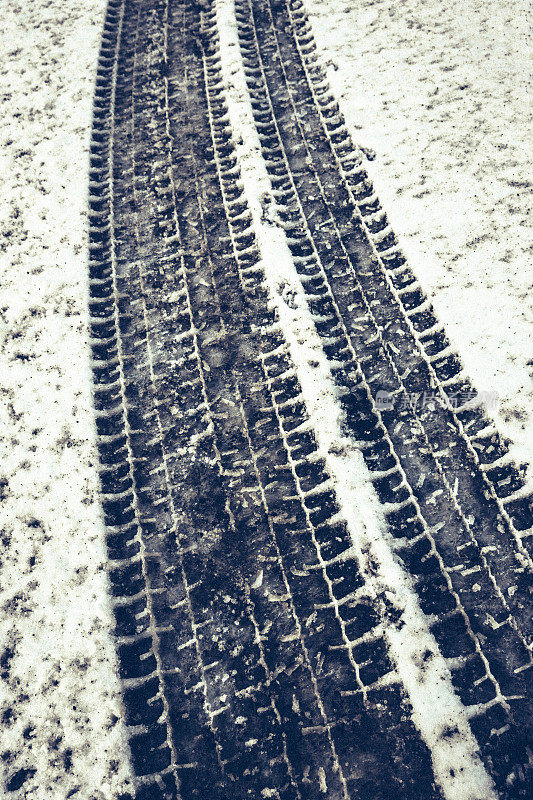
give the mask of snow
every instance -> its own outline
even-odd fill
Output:
[[[91,407],[87,320],[86,217],[88,147],[95,68],[104,9],[104,0],[35,0],[30,4],[9,0],[3,4],[0,49],[6,56],[0,76],[2,109],[0,174],[3,192],[0,208],[1,268],[0,333],[0,495],[1,499],[0,568],[0,784],[3,796],[22,796],[36,800],[68,797],[111,800],[127,787],[128,765],[121,711],[105,571],[104,531],[97,496],[95,433]]]
[[[418,279],[434,303],[437,312],[477,389],[488,395],[496,394],[500,401],[490,410],[500,430],[512,440],[516,460],[531,464],[533,451],[533,384],[531,235],[528,220],[532,140],[529,96],[530,10],[526,0],[448,0],[363,0],[354,4],[341,0],[305,0],[319,51],[355,142],[377,153],[377,158],[366,165],[387,214]]]
[[[264,220],[264,197],[268,196],[269,182],[252,113],[239,47],[232,0],[215,0],[220,41],[222,74],[228,101],[229,115],[241,168],[241,179],[252,215],[270,296],[277,309],[300,384],[312,427],[316,435],[319,455],[325,459],[343,517],[347,521],[357,559],[369,592],[377,600],[385,594],[401,617],[401,632],[391,623],[384,631],[397,672],[412,705],[414,722],[431,752],[435,776],[447,800],[497,800],[494,787],[477,754],[479,749],[470,729],[466,712],[452,686],[450,672],[429,629],[409,580],[394,557],[382,507],[372,485],[362,455],[353,442],[342,433],[342,412],[331,373],[283,232],[275,223]]]
[[[105,0],[4,0],[0,44],[5,63],[0,69],[0,175],[3,190],[0,208],[0,504],[0,787],[12,798],[110,800],[131,788],[105,574],[104,533],[97,496],[96,456],[87,339],[86,212],[87,160],[93,85]],[[433,0],[359,2],[307,0],[319,45],[333,62],[329,73],[357,142],[377,150],[377,160],[369,165],[379,193],[418,277],[431,295],[478,388],[499,393],[498,426],[514,439],[518,456],[527,460],[532,436],[525,430],[533,415],[533,398],[527,361],[530,311],[527,292],[526,163],[529,158],[525,57],[527,16],[525,0],[439,3]],[[285,320],[313,416],[317,422],[336,403],[326,366],[315,351],[305,304],[280,231],[273,225],[259,228],[267,265],[280,267],[283,274],[272,272],[271,286]],[[337,418],[328,414],[321,444],[336,475],[350,464],[354,482],[345,492],[366,492],[365,521],[351,520],[355,544],[365,538],[382,548],[380,513],[356,452],[330,453]],[[454,708],[443,666],[435,656],[432,669],[421,685],[425,700],[417,698],[414,684],[409,689],[415,710],[430,698],[437,708],[447,698],[442,717]],[[259,197],[269,186],[256,163],[258,141],[250,134],[240,151],[248,178],[247,191],[257,220]],[[475,762],[469,737],[443,748],[437,770],[445,776],[450,758],[466,761],[484,786],[484,772]],[[403,602],[414,635],[420,618],[400,575],[399,602]],[[230,22],[225,38],[234,83],[241,68]],[[237,97],[230,108],[236,131],[249,123],[249,108]],[[453,784],[446,778],[450,799],[468,798],[468,782]],[[217,0],[226,22],[234,18],[230,0]],[[416,650],[400,648],[389,633],[399,661]],[[404,666],[406,682],[419,673]],[[280,296],[297,298],[288,305]]]

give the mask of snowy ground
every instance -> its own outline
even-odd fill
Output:
[[[85,207],[87,191],[87,157],[93,85],[104,7],[103,0],[35,0],[31,3],[3,3],[0,50],[5,56],[0,74],[2,121],[0,128],[2,201],[0,208],[1,291],[0,308],[0,499],[1,503],[0,576],[0,795],[9,797],[115,799],[124,785],[125,763],[114,652],[110,634],[110,614],[106,594],[104,537],[96,496],[97,486],[86,325],[87,299]]]
[[[435,307],[478,390],[499,396],[497,408],[490,410],[502,431],[515,443],[516,458],[531,463],[533,448],[533,376],[531,230],[528,221],[533,150],[529,93],[531,42],[531,14],[528,0],[358,0],[306,0],[319,49],[355,141],[375,151],[378,157],[367,166],[378,193],[413,268]]]
[[[105,581],[103,531],[95,498],[97,486],[86,329],[86,174],[92,86],[105,0],[35,0],[30,4],[5,0],[0,45],[6,56],[0,72],[2,119],[0,126],[2,200],[0,208],[1,267],[0,332],[0,501],[2,505],[0,540],[0,784],[10,797],[110,799],[127,789],[126,762]],[[533,395],[528,368],[531,304],[527,297],[526,173],[529,161],[526,110],[526,4],[524,0],[467,2],[307,0],[334,84],[357,141],[378,153],[371,174],[418,277],[434,298],[438,311],[478,387],[499,393],[498,422],[527,458],[526,425],[533,417]]]

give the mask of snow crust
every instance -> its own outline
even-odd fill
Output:
[[[512,440],[515,460],[531,465],[533,458],[533,332],[530,207],[531,167],[533,152],[529,91],[531,42],[530,11],[528,0],[422,0],[361,0],[354,4],[343,0],[305,0],[317,45],[354,141],[377,153],[377,158],[366,166],[412,268],[433,304],[478,391],[499,396],[497,407],[489,410],[500,430]]]
[[[2,184],[0,219],[0,795],[38,800],[72,797],[88,800],[115,800],[128,785],[128,759],[121,717],[116,658],[110,633],[111,617],[105,574],[104,530],[97,495],[96,453],[87,338],[87,253],[86,220],[88,157],[93,85],[105,4],[103,0],[5,0],[0,31],[1,68],[0,180]]]
[[[436,778],[447,800],[497,800],[494,787],[478,756],[478,747],[469,727],[465,710],[454,691],[448,668],[429,629],[409,580],[393,556],[382,507],[369,479],[369,474],[360,452],[352,441],[341,433],[342,413],[332,376],[282,230],[273,222],[265,222],[262,210],[270,185],[253,119],[239,47],[232,0],[215,0],[220,38],[222,70],[230,116],[241,168],[241,178],[253,218],[270,295],[277,308],[281,325],[289,345],[321,456],[325,458],[343,516],[347,520],[357,558],[371,593],[377,600],[384,595],[401,616],[401,626],[387,625],[386,635],[398,676],[405,687],[413,709],[413,720],[430,750]]]

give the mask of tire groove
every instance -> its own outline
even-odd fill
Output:
[[[491,446],[485,453],[478,453],[473,445],[473,440],[459,416],[462,412],[481,411],[469,422],[484,427],[490,423],[462,369],[458,377],[452,378],[454,390],[460,387],[463,392],[475,397],[458,407],[454,407],[453,392],[446,392],[434,369],[430,365],[430,369],[442,398],[450,412],[456,426],[469,445],[469,452],[480,470],[484,473],[484,477],[504,519],[517,542],[518,548],[526,558],[531,558],[523,541],[528,535],[527,525],[531,526],[531,515],[525,506],[520,513],[523,519],[518,528],[506,508],[505,495],[501,494],[497,482],[489,480],[488,471],[497,467],[497,460],[491,454],[491,450],[505,454],[514,480],[519,486],[523,486],[523,482],[507,451],[507,447],[498,434]],[[342,153],[330,134],[331,124],[325,114],[328,105],[313,90],[313,79],[309,69],[309,56],[300,47],[299,25],[304,21],[308,24],[307,15],[303,14],[299,23],[293,13],[294,0],[287,0],[286,5],[292,26],[292,33],[300,56],[303,69],[326,135],[337,158],[340,174],[354,201],[354,205],[359,213],[361,221],[370,234],[374,233],[371,226],[372,209],[367,210],[364,204],[355,201],[353,176],[344,166]],[[431,310],[424,320],[424,327],[419,331],[412,322],[409,326],[410,330],[429,363],[446,354],[458,358],[451,346],[445,347],[446,335]],[[369,240],[375,244],[375,252],[384,271],[389,277],[389,284],[394,294],[399,297],[414,287],[415,279],[400,251],[395,246],[394,263],[401,266],[387,267],[376,241],[376,236],[369,235]],[[350,137],[344,126],[343,139],[353,155],[354,149]],[[317,51],[311,31],[308,36],[311,52]],[[366,172],[360,168],[358,178],[368,182]],[[434,353],[431,347],[439,336],[442,341]],[[381,215],[383,221],[386,225],[386,213],[381,209],[373,213]],[[407,318],[417,312],[417,308],[410,311],[404,307]],[[428,302],[422,292],[419,309]],[[525,488],[525,500],[531,494]],[[483,467],[482,454],[487,459]],[[399,275],[399,286],[394,278]],[[430,342],[422,344],[427,337]],[[339,115],[337,104],[336,111]]]
[[[238,17],[241,28],[241,44],[245,60],[245,64],[247,59],[250,65],[250,69],[248,73],[249,83],[249,87],[252,94],[252,104],[258,125],[268,125],[268,102],[262,101],[254,101],[254,91],[257,87],[257,77],[258,73],[255,66],[253,66],[253,55],[254,51],[253,42],[254,34],[250,31],[243,32],[243,27],[247,21],[247,15],[246,11],[238,12]],[[286,183],[283,176],[283,170],[280,171],[277,161],[270,162],[270,167],[274,166],[277,168],[271,171],[271,176],[274,187],[277,185],[282,187],[279,193],[287,192],[289,184]],[[289,240],[289,244],[300,245],[298,238],[293,241]],[[302,262],[307,264],[307,257],[303,257]],[[502,697],[502,692],[498,690],[498,696]],[[275,129],[275,121],[271,127]],[[434,541],[432,547],[436,547]],[[476,647],[479,648],[479,642]],[[241,14],[240,20],[239,13]]]
[[[299,498],[303,500],[304,504],[304,506],[306,505],[304,496],[303,496],[300,491]],[[291,448],[290,446],[286,445],[286,449],[290,452]],[[317,544],[315,539],[314,544],[315,548],[315,552],[316,550]],[[282,424],[281,423],[278,415],[278,424]],[[274,396],[275,392],[271,391],[271,395]],[[309,512],[307,509],[307,515],[309,518]],[[285,497],[284,499],[291,499],[286,497]],[[330,600],[332,596],[330,592]],[[275,404],[277,407],[277,400]],[[311,530],[313,526],[311,524]],[[341,622],[341,626],[342,626],[342,622]],[[285,433],[284,436],[286,435]],[[308,522],[309,524],[309,519]]]
[[[105,78],[95,89],[95,119],[100,115],[91,146],[91,327],[100,467],[125,714],[136,777],[136,800],[254,798],[267,792],[281,800],[360,796],[385,799],[392,785],[400,798],[437,798],[428,757],[410,720],[404,693],[387,661],[382,629],[391,621],[374,597],[370,605],[324,463],[318,458],[298,382],[277,320],[269,307],[263,272],[239,176],[221,82],[215,14],[211,0],[114,0],[109,7],[124,7],[120,51],[107,56],[117,25],[113,10],[103,36]],[[325,345],[335,359],[341,338],[331,333]],[[230,703],[221,697],[228,674]],[[106,128],[106,117],[113,118],[113,137]],[[355,692],[342,691],[355,679]]]
[[[100,137],[102,141],[102,157],[101,161],[102,187],[110,192],[104,201],[107,205],[110,220],[113,220],[113,194],[110,183],[112,179],[113,167],[114,108],[116,91],[119,50],[121,44],[124,15],[124,2],[117,4],[109,3],[104,30],[111,26],[113,34],[108,38],[115,53],[112,69],[108,74],[110,87],[109,100],[109,121],[103,124],[104,132],[101,137],[93,136],[93,147]],[[108,370],[118,364],[119,368],[118,381],[120,388],[122,414],[115,424],[119,431],[123,431],[126,448],[126,461],[130,478],[130,485],[126,493],[119,493],[120,497],[129,496],[136,508],[136,498],[132,470],[132,456],[127,409],[125,398],[124,369],[119,335],[118,302],[115,255],[112,232],[105,248],[104,242],[98,251],[109,260],[109,270],[112,277],[108,289],[114,300],[114,331],[106,339],[113,337],[116,342],[117,357],[110,360]],[[158,635],[152,612],[148,594],[144,594],[146,602],[140,605],[149,618],[149,638],[155,659],[157,682],[161,687],[161,670],[157,647]],[[157,729],[165,734],[159,736],[159,744],[166,743],[171,755],[173,750],[172,736],[168,724],[161,724],[158,714],[151,727],[152,739]],[[146,585],[146,567],[142,544],[139,534],[138,510],[136,514],[135,537],[137,541],[139,558],[145,585]],[[109,523],[108,503],[115,502],[111,493],[103,502],[105,521]],[[115,593],[122,594],[111,571],[110,576]],[[92,272],[101,273],[103,268],[108,269],[105,261],[98,264]],[[122,648],[118,646],[120,665],[125,666],[124,658],[120,659]],[[90,308],[91,317],[94,309],[94,297],[91,297]],[[97,211],[103,199],[96,195]],[[94,127],[98,130],[96,110]],[[177,795],[179,798],[179,787],[174,784]],[[141,735],[146,736],[148,729],[143,729]],[[116,5],[119,11],[114,20]],[[101,49],[107,48],[105,39]],[[105,440],[100,436],[100,447]],[[123,518],[124,511],[118,516]],[[109,131],[104,130],[109,125]]]

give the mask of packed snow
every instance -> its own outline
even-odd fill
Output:
[[[0,525],[0,784],[9,797],[102,800],[116,798],[131,785],[121,711],[105,571],[104,533],[97,497],[95,433],[91,409],[89,354],[87,342],[86,189],[93,85],[105,0],[4,0],[0,42],[5,59],[1,68],[0,173],[3,191],[0,218],[1,255],[0,344]],[[429,293],[478,388],[499,393],[497,421],[522,460],[530,459],[533,396],[529,347],[531,311],[527,285],[526,173],[530,159],[526,94],[527,5],[524,0],[473,2],[404,0],[349,3],[345,0],[307,0],[319,45],[355,140],[378,154],[368,168],[414,270]],[[230,0],[217,0],[222,17],[230,18]],[[243,115],[242,103],[234,102],[232,115]],[[308,394],[317,415],[322,406]],[[327,383],[320,378],[320,395]]]

